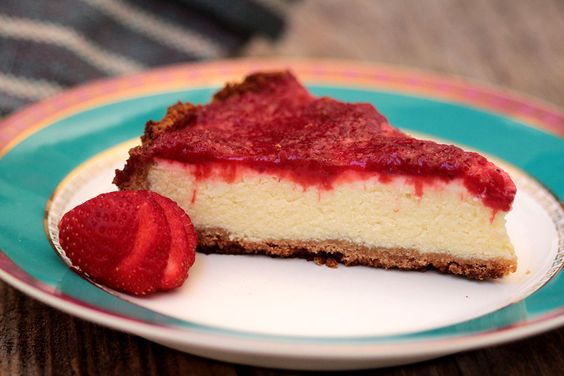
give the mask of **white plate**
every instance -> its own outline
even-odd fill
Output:
[[[0,278],[33,297],[66,312],[115,329],[139,335],[180,350],[221,360],[270,367],[310,369],[355,369],[400,364],[507,341],[554,328],[564,323],[564,277],[559,274],[564,256],[564,213],[558,197],[564,196],[564,155],[564,141],[556,135],[564,129],[564,116],[560,112],[511,95],[434,76],[383,67],[321,61],[291,62],[243,60],[180,66],[92,83],[35,105],[1,121],[0,136]],[[373,102],[395,125],[474,148],[519,168],[509,170],[518,187],[514,210],[508,217],[508,230],[520,261],[517,272],[499,281],[477,282],[431,272],[399,272],[360,267],[325,268],[306,261],[243,256],[199,255],[187,283],[175,292],[137,299],[97,287],[70,270],[53,251],[47,238],[57,239],[56,224],[63,213],[75,205],[102,192],[112,190],[113,168],[123,167],[129,140],[141,134],[145,120],[161,118],[167,106],[179,100],[201,103],[208,101],[216,86],[252,71],[278,69],[290,67],[317,95],[328,95],[347,101]]]
[[[518,188],[512,212],[507,216],[507,229],[519,261],[517,271],[503,279],[492,281],[472,281],[435,272],[410,272],[377,269],[359,266],[328,268],[298,259],[275,259],[263,256],[213,255],[198,254],[187,283],[173,292],[140,298],[113,292],[122,299],[161,314],[206,327],[261,336],[315,339],[319,341],[352,338],[388,337],[431,330],[472,320],[511,305],[503,314],[517,320],[526,317],[526,310],[520,302],[539,288],[558,271],[555,262],[558,252],[558,235],[552,219],[540,200],[551,200],[550,194],[530,178],[514,169],[508,168]],[[117,189],[111,183],[115,170],[122,167],[128,151],[137,141],[131,141],[113,148],[78,167],[58,188],[52,199],[47,218],[51,240],[60,253],[64,254],[58,243],[57,225],[65,212],[96,195]],[[289,357],[301,357],[304,352],[296,350],[287,352],[285,358],[266,362],[252,351],[253,359],[244,358],[245,363],[283,367]],[[338,361],[324,357],[318,363],[309,359],[299,368],[333,369],[342,367]],[[169,346],[193,352],[202,351],[184,343],[147,337]],[[223,360],[242,361],[230,353],[220,356]],[[428,357],[433,355],[421,350],[416,356]],[[371,357],[372,365],[383,365]],[[401,362],[413,360],[402,357]],[[345,352],[333,356],[344,356]]]

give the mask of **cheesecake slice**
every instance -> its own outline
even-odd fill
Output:
[[[262,254],[277,257],[301,257],[334,266],[338,263],[410,270],[433,269],[474,279],[498,278],[516,270],[516,257],[505,228],[505,215],[511,208],[517,189],[508,174],[479,154],[465,151],[455,146],[416,139],[394,128],[371,104],[341,102],[330,98],[312,96],[290,72],[254,73],[240,83],[228,85],[214,95],[213,100],[208,105],[175,104],[160,122],[147,122],[141,145],[130,150],[130,156],[123,170],[117,170],[114,182],[120,189],[150,189],[172,199],[188,212],[199,234],[199,250],[208,253],[241,254]]]

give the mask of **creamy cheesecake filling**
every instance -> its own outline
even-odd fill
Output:
[[[348,176],[337,182],[332,189],[306,188],[290,180],[243,167],[229,173],[228,179],[223,171],[208,171],[204,177],[196,166],[163,160],[159,160],[148,169],[147,179],[150,189],[169,197],[181,205],[189,214],[196,228],[221,228],[233,237],[250,242],[258,242],[275,239],[311,241],[343,240],[369,247],[414,249],[422,253],[446,253],[460,258],[503,259],[514,260],[515,256],[505,229],[505,212],[496,212],[484,205],[480,199],[470,194],[460,181],[446,183],[438,179],[431,184],[417,185],[409,178],[398,177],[384,183],[376,177]]]

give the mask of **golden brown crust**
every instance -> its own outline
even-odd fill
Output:
[[[482,259],[474,258],[466,259],[453,257],[445,253],[422,253],[412,249],[394,248],[379,248],[359,246],[350,242],[339,240],[315,241],[281,240],[271,240],[260,242],[251,242],[243,240],[231,239],[225,230],[215,228],[213,229],[199,229],[199,250],[205,253],[232,254],[261,254],[273,257],[294,258],[304,258],[319,264],[325,264],[331,267],[336,267],[338,262],[348,266],[361,265],[388,269],[393,268],[408,270],[418,270],[435,269],[444,273],[448,273],[472,279],[482,280],[500,278],[516,270],[516,261],[499,258],[491,259]]]
[[[262,90],[269,85],[274,85],[281,80],[287,79],[290,74],[288,71],[283,71],[279,72],[255,73],[247,76],[242,82],[228,83],[226,85],[223,89],[217,92],[213,97],[213,102],[222,102],[229,98],[241,95],[248,92],[257,92]]]
[[[149,121],[146,124],[144,134],[140,137],[143,145],[150,143],[163,133],[184,128],[194,121],[196,115],[195,106],[189,103],[176,102],[177,103],[169,107],[163,119],[157,122]]]
[[[146,178],[149,169],[154,162],[144,154],[144,148],[151,144],[157,138],[162,134],[169,131],[178,130],[190,125],[195,120],[196,112],[196,107],[189,103],[183,103],[179,102],[168,108],[166,113],[162,120],[157,122],[149,121],[146,124],[144,133],[141,137],[142,145],[131,149],[129,152],[129,158],[123,170],[117,170],[113,182],[121,190],[148,189]]]
[[[124,166],[123,170],[115,169],[115,176],[112,182],[121,190],[144,190],[149,189],[149,184],[147,180],[147,175],[150,168],[153,164],[150,160],[143,163],[132,163],[136,159],[140,159],[141,151],[142,146],[131,149],[129,153],[130,157],[127,164]]]

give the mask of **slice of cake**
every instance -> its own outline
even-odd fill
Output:
[[[280,257],[301,257],[332,265],[337,262],[387,268],[416,269],[434,268],[441,271],[476,279],[498,278],[516,270],[516,258],[505,228],[505,215],[510,210],[516,191],[515,185],[506,173],[482,156],[453,146],[415,139],[390,126],[387,121],[372,105],[364,103],[345,103],[326,97],[314,97],[288,72],[250,74],[242,83],[228,85],[216,94],[209,105],[175,104],[161,121],[147,123],[141,146],[132,149],[124,169],[116,172],[114,183],[121,189],[150,189],[174,200],[188,212],[199,234],[201,251],[231,254],[263,254]]]

